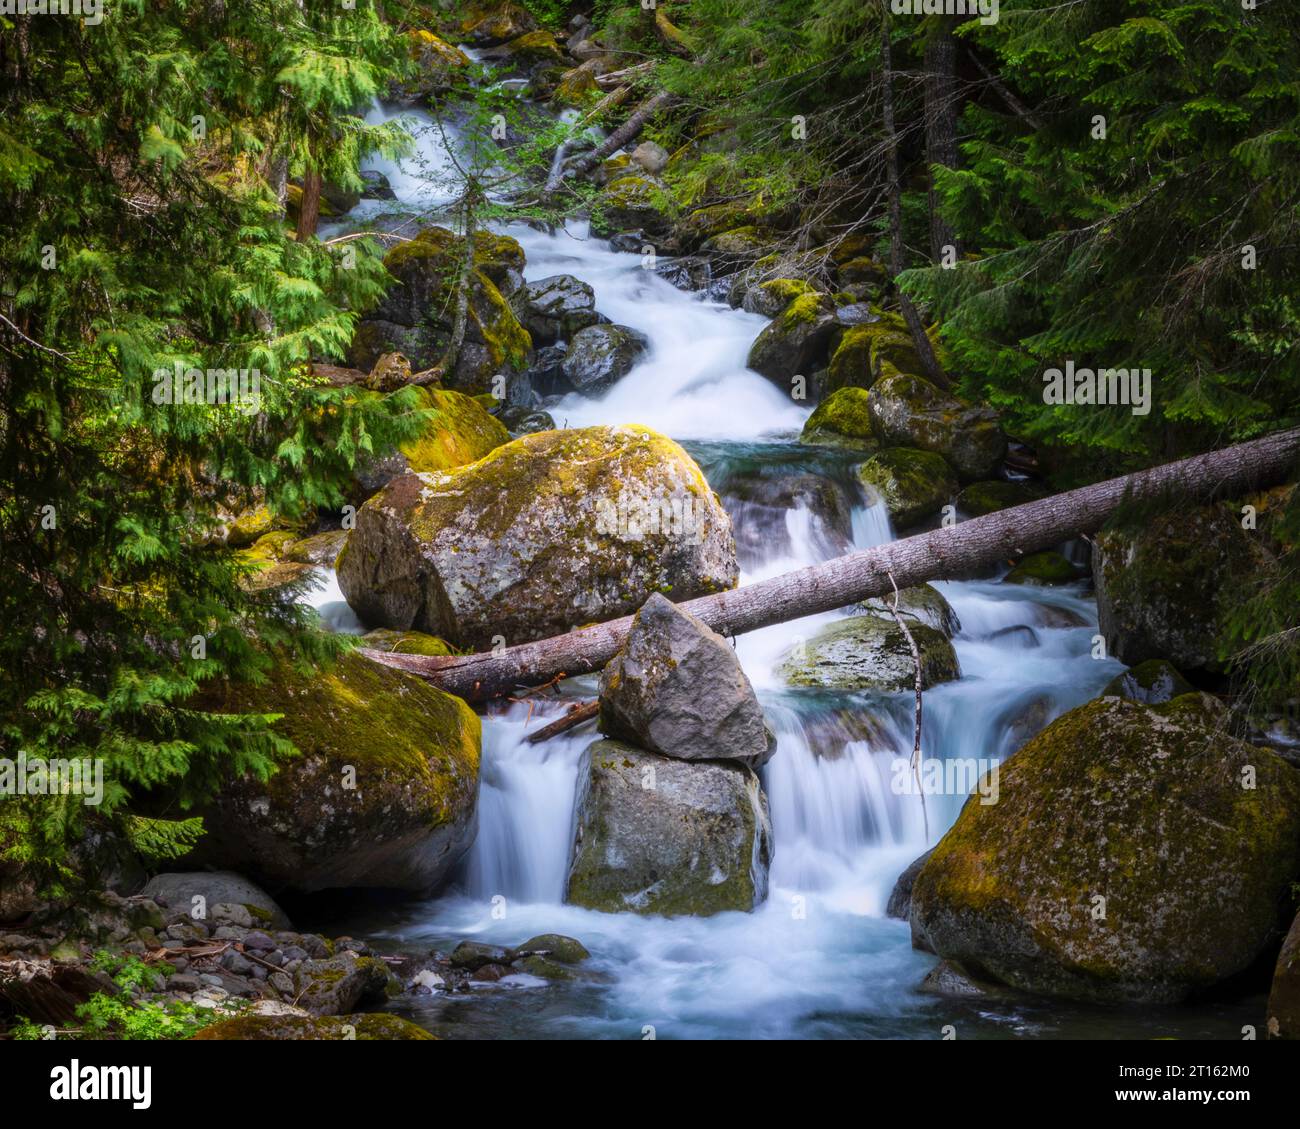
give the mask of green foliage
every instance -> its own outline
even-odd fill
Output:
[[[277,0],[219,6],[188,0],[162,6],[127,1],[96,27],[65,18],[28,20],[21,67],[8,57],[1,101],[0,185],[11,216],[0,235],[0,545],[6,582],[0,594],[0,745],[9,756],[96,759],[104,767],[104,802],[93,808],[76,795],[0,798],[0,853],[52,882],[75,879],[64,855],[91,822],[114,824],[154,859],[173,857],[195,840],[197,823],[134,821],[131,802],[147,792],[185,810],[235,773],[268,774],[293,748],[271,730],[272,716],[215,716],[188,705],[201,684],[213,678],[260,679],[268,649],[288,649],[307,663],[326,662],[339,649],[288,590],[255,590],[243,583],[252,568],[214,539],[221,515],[264,501],[282,521],[313,520],[318,509],[337,511],[355,463],[413,436],[420,426],[412,393],[360,397],[311,376],[309,361],[341,356],[358,314],[384,290],[381,250],[365,239],[339,247],[295,239],[276,194],[278,171],[313,164],[341,183],[356,183],[356,162],[367,150],[395,151],[403,139],[346,112],[366,102],[406,65],[405,48],[364,0],[349,10]],[[255,369],[261,383],[256,404],[160,402],[158,371]]]

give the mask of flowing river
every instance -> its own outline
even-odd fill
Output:
[[[917,991],[936,958],[911,949],[908,924],[885,916],[885,904],[899,873],[950,827],[967,795],[958,790],[921,799],[894,789],[894,763],[912,750],[912,695],[788,690],[773,670],[792,644],[836,617],[830,614],[772,627],[737,639],[738,654],[778,738],[777,752],[760,773],[770,804],[774,840],[769,898],[755,912],[669,918],[595,912],[563,904],[578,763],[592,728],[533,746],[521,739],[564,706],[554,699],[496,709],[485,718],[478,836],[452,889],[435,899],[355,917],[346,924],[383,951],[448,950],[467,938],[509,945],[546,931],[579,938],[592,953],[584,977],[564,983],[514,975],[464,994],[405,997],[394,1007],[436,1033],[458,1038],[875,1038],[939,1038],[948,1024],[962,1037],[1233,1036],[1250,1009],[1232,1001],[1189,1009],[1095,1010],[1056,1004],[959,1003]],[[548,406],[558,426],[640,423],[673,436],[697,459],[733,519],[744,584],[894,537],[882,506],[867,507],[853,482],[851,457],[795,441],[809,410],[745,367],[746,352],[766,320],[673,288],[633,255],[614,251],[576,222],[553,235],[516,225],[505,230],[525,247],[528,280],[570,273],[594,287],[599,312],[647,334],[652,347],[636,368],[599,399],[570,395]],[[962,677],[924,693],[923,755],[954,765],[1000,760],[1045,723],[1093,697],[1123,666],[1091,656],[1096,604],[1082,589],[1012,586],[990,578],[937,584],[962,621],[954,640]],[[847,502],[844,522],[773,484],[812,475]],[[338,630],[359,630],[331,578],[316,602]],[[374,162],[404,195],[418,180],[389,162]],[[593,677],[567,687],[565,693],[594,696]],[[772,506],[773,494],[795,502]]]

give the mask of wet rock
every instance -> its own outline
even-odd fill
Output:
[[[508,965],[518,957],[519,953],[500,946],[469,940],[459,943],[451,955],[451,963],[455,967],[471,971],[475,971],[488,964]]]
[[[897,880],[890,895],[886,908],[886,916],[902,920],[908,920],[910,912],[912,888],[917,876],[932,852],[933,848],[920,855],[907,866]]]
[[[666,756],[689,761],[727,759],[758,767],[773,755],[775,744],[755,694],[729,642],[659,593],[653,593],[636,615],[624,644],[605,668],[600,679],[600,729],[605,735]]]
[[[511,0],[478,0],[469,6],[460,23],[460,33],[475,44],[489,47],[509,42],[537,29],[538,25],[536,19],[527,9]]]
[[[302,752],[264,782],[249,776],[229,779],[204,812],[206,834],[195,852],[196,859],[251,874],[259,880],[306,891],[358,886],[428,892],[443,880],[471,842],[476,830],[480,728],[478,718],[462,701],[413,676],[347,653],[330,668],[305,675],[287,661],[274,665],[264,685],[208,683],[196,705],[218,713],[284,714],[276,729]],[[226,890],[219,900],[236,900]]]
[[[1161,704],[1195,690],[1172,664],[1163,659],[1152,659],[1138,665],[1112,679],[1103,690],[1100,697],[1117,696],[1148,705]]]
[[[1044,551],[1024,557],[1006,575],[1004,582],[1024,585],[1049,587],[1076,583],[1086,575],[1086,570],[1079,568],[1061,553],[1054,551]]]
[[[900,374],[881,376],[870,388],[869,405],[876,434],[882,444],[914,447],[942,455],[963,480],[988,479],[1001,464],[1006,452],[1006,439],[998,425],[996,413],[988,409],[968,406],[946,395],[928,381],[918,376]]]
[[[364,170],[359,174],[363,184],[361,195],[362,199],[396,199],[395,194],[387,176],[376,170]]]
[[[452,88],[470,66],[471,60],[462,50],[429,31],[419,29],[408,32],[408,46],[415,68],[415,74],[404,82],[394,93],[401,99],[412,100],[446,92]],[[390,190],[389,194],[378,198],[394,198]]]
[[[735,763],[685,761],[659,756],[613,741],[599,741],[588,748],[580,765],[574,850],[566,885],[566,902],[603,911],[674,915],[709,915],[729,910],[750,911],[766,897],[772,835],[765,800],[757,776],[748,768]]]
[[[580,330],[597,323],[594,292],[591,286],[571,275],[561,274],[548,277],[527,285],[523,322],[537,345],[551,344],[560,339],[568,340]]]
[[[577,964],[589,958],[590,954],[581,941],[559,934],[549,933],[535,936],[518,945],[515,952],[525,956],[539,955],[564,964]]]
[[[927,974],[918,988],[920,992],[952,999],[969,1000],[1005,1001],[1017,998],[1019,994],[1005,985],[990,982],[977,977],[956,961],[942,960]]]
[[[685,256],[678,258],[664,258],[656,260],[655,273],[678,289],[689,291],[705,290],[714,280],[712,266],[709,260],[702,256]],[[640,245],[615,248],[640,253]]]
[[[561,366],[565,378],[574,389],[589,394],[608,387],[627,374],[649,347],[649,339],[638,331],[625,326],[609,325],[591,325],[573,335]]]
[[[912,690],[915,683],[916,665],[906,637],[896,622],[872,615],[856,615],[830,623],[804,644],[796,645],[779,667],[779,674],[791,686],[888,691]],[[951,643],[941,632],[920,623],[908,627],[921,655],[923,688],[960,677],[960,667]]]
[[[498,416],[509,430],[512,437],[516,438],[523,435],[556,429],[556,422],[550,413],[545,411],[518,407],[505,409]]]
[[[743,567],[764,562],[777,555],[794,551],[793,537],[807,540],[824,557],[828,558],[852,551],[852,508],[846,489],[834,480],[817,474],[790,474],[774,475],[754,474],[730,478],[725,487],[724,504],[732,518],[736,536],[738,555]],[[809,527],[797,526],[794,534],[789,520],[792,510],[808,514]]]
[[[747,366],[784,389],[789,389],[792,376],[806,375],[825,365],[827,349],[835,327],[834,304],[824,295],[813,292],[794,299],[777,318],[762,330],[752,345],[747,360]]]
[[[1300,840],[1300,775],[1273,753],[1227,737],[1220,706],[1194,693],[1153,708],[1116,698],[1100,698],[1064,715],[1001,766],[999,800],[993,805],[968,804],[925,864],[913,887],[911,920],[914,932],[938,954],[1019,989],[1057,997],[1100,1003],[1175,1002],[1248,969],[1276,938],[1279,904],[1296,876]]]
[[[956,494],[957,483],[944,459],[933,452],[908,448],[888,448],[873,455],[858,468],[858,477],[870,495],[883,501],[896,528],[907,528],[935,514]]]
[[[355,529],[338,563],[339,586],[362,620],[395,628],[426,631],[461,647],[490,647],[498,634],[513,643],[565,633],[573,626],[633,613],[652,591],[669,591],[680,600],[735,586],[737,569],[729,520],[695,464],[677,444],[643,427],[625,426],[542,432],[511,441],[478,462],[442,475],[406,476],[395,480],[358,510]]]
[[[556,395],[574,391],[563,371],[563,362],[567,349],[567,345],[547,345],[535,351],[527,375],[530,386],[543,396]]]
[[[949,640],[961,630],[960,619],[948,600],[935,588],[927,583],[898,590],[898,611],[909,623],[916,622],[937,630]],[[892,594],[867,600],[858,605],[865,611],[880,618],[892,618],[895,600]]]

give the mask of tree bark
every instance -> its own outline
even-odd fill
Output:
[[[926,159],[931,171],[928,192],[932,259],[937,263],[941,260],[946,246],[957,247],[956,232],[941,214],[938,194],[935,188],[933,169],[938,166],[954,169],[958,167],[957,116],[956,48],[951,19],[943,19],[941,27],[927,41],[924,54],[925,78],[924,82]]]
[[[894,111],[891,39],[891,22],[886,14],[882,22],[881,56],[882,64],[882,115],[886,147],[886,174],[888,189],[888,216],[890,239],[890,272],[896,280],[904,266],[901,208],[901,190],[897,136]],[[946,392],[951,386],[939,364],[919,313],[908,295],[898,288],[897,292],[901,312],[907,324],[927,378]]]
[[[1170,491],[1189,499],[1202,499],[1271,483],[1283,476],[1300,453],[1300,429],[1292,429],[1239,445],[1124,476],[835,559],[740,588],[684,602],[682,607],[722,634],[733,635],[846,606],[891,592],[895,581],[901,588],[931,580],[964,577],[1002,559],[1048,548],[1076,536],[1097,530],[1127,497],[1153,497]],[[370,659],[412,672],[469,701],[482,700],[548,681],[562,673],[569,677],[598,670],[615,654],[630,628],[630,615],[560,636],[485,653],[456,657],[430,657],[361,650]]]
[[[322,176],[319,170],[311,165],[304,170],[301,203],[296,231],[298,241],[302,241],[315,235],[318,226],[322,188]]]

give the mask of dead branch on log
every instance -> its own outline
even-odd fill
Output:
[[[564,715],[526,737],[529,742],[535,744],[540,743],[577,726],[597,716],[599,712],[599,699],[573,705]]]

